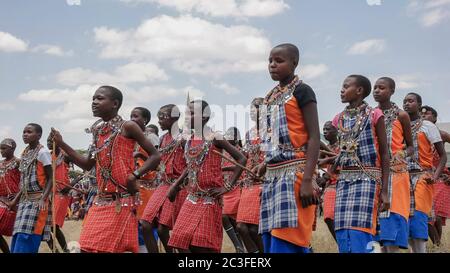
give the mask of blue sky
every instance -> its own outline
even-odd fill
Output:
[[[184,104],[188,90],[194,96],[201,96],[218,109],[224,110],[225,105],[237,105],[244,109],[253,97],[265,95],[274,85],[267,72],[267,59],[271,46],[288,41],[299,46],[301,51],[301,65],[297,72],[317,93],[321,125],[344,107],[339,101],[339,92],[342,81],[347,75],[356,73],[366,75],[373,81],[382,76],[393,76],[399,86],[393,100],[399,103],[407,92],[414,91],[423,95],[424,103],[434,106],[439,111],[441,123],[450,121],[450,99],[448,88],[450,84],[450,0],[417,1],[413,0],[350,0],[342,1],[320,0],[126,0],[16,0],[0,2],[0,88],[2,96],[0,103],[0,137],[14,137],[22,150],[21,131],[27,122],[42,123],[46,136],[51,126],[60,129],[69,143],[78,148],[86,148],[90,139],[83,131],[93,120],[90,110],[91,95],[99,85],[108,84],[118,86],[124,93],[125,103],[121,113],[126,118],[133,106],[147,106],[155,116],[160,106],[170,103]],[[236,119],[240,128],[245,129],[244,114],[234,115],[217,113],[212,125],[220,130],[233,124]]]

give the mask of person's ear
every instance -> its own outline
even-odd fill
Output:
[[[119,104],[119,100],[115,99],[117,100],[114,100],[113,109],[118,109]]]
[[[357,93],[358,95],[362,95],[364,92],[363,88],[362,87],[358,87],[357,89]]]

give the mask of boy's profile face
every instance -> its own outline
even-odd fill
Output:
[[[94,93],[92,103],[92,108],[93,116],[96,117],[103,117],[111,113],[114,109],[118,109],[117,105],[118,103],[117,101],[112,99],[110,94],[108,90],[100,88]]]
[[[11,147],[7,145],[3,144],[1,145],[0,146],[0,151],[1,155],[3,158],[7,158],[9,155],[13,155],[14,153],[14,149]]]
[[[145,123],[147,122],[143,116],[140,110],[136,109],[133,109],[130,116],[130,120],[138,124],[140,128],[144,130],[145,128]]]
[[[22,137],[25,144],[29,144],[34,142],[38,142],[41,137],[41,134],[37,132],[33,125],[28,125],[24,128]]]
[[[323,132],[324,136],[327,141],[331,141],[336,140],[337,136],[337,129],[333,126],[331,122],[326,122],[323,128]]]
[[[392,96],[394,92],[387,81],[382,79],[380,79],[375,83],[374,87],[373,96],[376,102],[381,102],[390,101],[390,97]]]
[[[157,115],[158,119],[158,124],[159,124],[161,129],[164,131],[171,129],[172,123],[173,125],[173,120],[171,117],[171,111],[167,108],[163,108],[165,109],[160,109]]]
[[[47,148],[50,150],[54,149],[53,148],[53,142],[51,137],[50,135],[47,139]]]
[[[342,103],[348,103],[353,101],[357,99],[362,95],[362,91],[358,86],[355,78],[351,77],[347,77],[344,82],[342,86],[341,93],[341,99]]]
[[[189,116],[187,119],[189,122],[189,128],[196,130],[201,130],[203,127],[204,120],[203,115],[202,103],[190,103],[189,106],[189,113],[188,111]]]
[[[433,123],[436,123],[437,121],[436,117],[435,117],[431,111],[423,111],[421,114],[422,118],[425,120],[427,120]]]
[[[403,102],[403,109],[409,114],[417,113],[419,110],[420,105],[419,104],[415,95],[410,94],[406,96]]]
[[[297,65],[296,60],[293,60],[287,49],[282,47],[275,47],[271,52],[269,58],[269,64],[268,66],[271,77],[274,81],[281,81],[291,76],[295,73],[295,69]]]

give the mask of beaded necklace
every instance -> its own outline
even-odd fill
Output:
[[[101,119],[97,121],[92,125],[90,129],[86,129],[86,133],[92,133],[93,137],[92,143],[89,148],[89,152],[92,159],[96,158],[98,154],[110,146],[115,138],[121,131],[121,127],[124,122],[121,116],[117,115],[117,116],[107,122],[105,122]],[[110,135],[99,148],[98,146],[97,148],[99,136],[109,134],[107,133],[111,133]]]
[[[391,106],[389,109],[383,110],[382,109],[383,113],[385,122],[387,138],[388,139],[388,143],[392,143],[393,124],[398,118],[400,110],[398,106],[393,102],[391,102]],[[391,145],[387,145],[389,146],[389,153],[391,159],[393,156],[392,152]]]
[[[17,169],[19,165],[18,163],[18,159],[15,157],[12,158],[12,159],[8,161],[4,160],[0,161],[0,177],[4,177],[6,174],[8,172],[12,170]]]
[[[23,188],[24,186],[24,193],[26,198],[28,198],[28,185],[31,179],[33,168],[30,167],[36,165],[36,163],[39,152],[43,147],[40,143],[34,149],[30,149],[30,146],[27,147],[22,154],[20,163],[19,168],[19,172],[20,170],[23,180],[21,181]]]
[[[298,85],[302,82],[299,78],[298,76],[295,76],[293,80],[287,85],[283,87],[282,86],[278,85],[270,91],[267,95],[264,100],[264,105],[279,105],[291,98],[293,93]]]
[[[18,159],[15,157],[12,158],[12,159],[8,161],[4,160],[3,159],[0,163],[0,177],[2,184],[4,181],[8,194],[9,195],[13,194],[12,193],[9,187],[5,177],[8,172],[18,168],[19,164],[18,163]]]
[[[90,129],[85,131],[93,134],[93,142],[90,147],[89,151],[92,159],[96,159],[97,165],[99,169],[100,174],[103,179],[102,185],[98,185],[101,192],[107,192],[107,185],[110,180],[116,187],[116,192],[118,192],[120,187],[125,190],[127,189],[121,185],[113,179],[112,174],[113,158],[112,154],[114,146],[114,142],[116,141],[118,135],[121,133],[123,124],[125,123],[121,116],[118,115],[106,123],[102,120],[98,120]],[[106,149],[110,149],[106,154],[111,157],[107,165],[102,165],[99,159],[99,153]],[[104,142],[99,148],[98,146],[99,140],[99,136],[108,134],[109,132],[110,135]]]
[[[38,156],[38,154],[40,150],[43,146],[40,144],[38,144],[34,149],[30,149],[29,145],[24,151],[21,157],[21,159],[19,167],[19,171],[22,173],[26,172],[33,163],[34,163]]]
[[[386,129],[391,131],[392,133],[392,127],[395,120],[397,120],[400,110],[398,106],[393,102],[391,102],[391,107],[389,108],[390,109],[382,110],[384,115],[386,127]]]
[[[195,188],[199,190],[204,193],[207,193],[207,191],[200,188],[198,181],[198,174],[200,170],[202,165],[208,154],[214,140],[203,140],[202,144],[194,147],[191,147],[192,136],[186,143],[185,148],[185,155],[188,171],[189,169],[188,178],[191,184],[191,188]]]
[[[356,108],[352,109],[348,107],[340,114],[338,123],[338,127],[339,133],[338,133],[340,149],[342,152],[353,153],[357,151],[358,145],[358,139],[365,127],[369,118],[371,111],[371,109],[365,101],[363,104]],[[356,120],[354,125],[349,129],[345,128],[345,121],[350,120],[355,117],[356,115]]]

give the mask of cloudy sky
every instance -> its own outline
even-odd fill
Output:
[[[394,100],[400,103],[406,93],[412,91],[421,93],[426,104],[434,106],[439,112],[441,122],[450,121],[450,0],[348,0],[344,1],[324,0],[71,0],[0,1],[0,137],[14,137],[22,150],[21,131],[27,122],[37,122],[43,125],[46,135],[51,126],[60,129],[68,142],[78,148],[86,148],[90,139],[83,131],[93,120],[90,109],[91,96],[97,87],[104,84],[115,85],[123,91],[125,100],[121,114],[128,118],[130,109],[135,106],[147,106],[155,116],[159,106],[170,103],[185,104],[187,92],[196,97],[201,96],[214,106],[216,113],[213,123],[218,131],[237,122],[240,128],[246,128],[242,112],[253,97],[265,95],[274,85],[267,72],[267,59],[271,47],[279,43],[290,42],[298,45],[301,51],[301,64],[297,72],[317,93],[321,123],[332,118],[343,107],[339,99],[340,86],[346,75],[357,73],[366,75],[374,81],[381,76],[392,76],[399,85]]]

